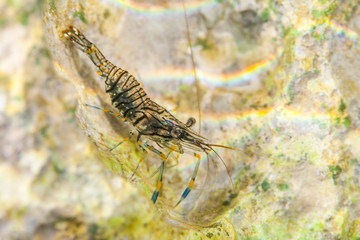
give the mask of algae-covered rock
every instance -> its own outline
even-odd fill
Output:
[[[57,69],[73,84],[79,95],[79,105],[77,115],[82,128],[99,149],[104,160],[109,168],[126,178],[130,179],[134,169],[141,158],[145,157],[139,148],[133,147],[134,142],[124,143],[113,151],[109,151],[117,142],[127,137],[132,126],[122,122],[110,115],[93,108],[85,107],[85,104],[97,106],[115,111],[111,106],[104,90],[103,82],[97,75],[91,62],[68,42],[62,35],[62,31],[70,25],[76,25],[93,41],[102,49],[104,54],[116,64],[116,56],[120,57],[119,64],[126,59],[127,64],[121,67],[134,71],[134,75],[141,66],[141,61],[147,71],[153,71],[147,62],[154,64],[154,68],[168,64],[173,68],[186,68],[186,63],[176,63],[186,59],[179,48],[178,57],[172,56],[168,60],[163,56],[158,60],[160,54],[170,54],[164,52],[162,45],[169,48],[169,52],[177,50],[176,44],[180,44],[186,40],[186,26],[175,23],[184,17],[181,13],[159,29],[159,19],[152,19],[150,11],[146,25],[143,18],[130,12],[126,12],[119,6],[115,7],[110,11],[108,5],[95,2],[87,6],[76,2],[56,2],[56,12],[49,7],[44,16],[44,21],[47,40]],[[219,157],[213,152],[214,162],[205,162],[201,166],[198,174],[196,186],[183,204],[174,209],[174,205],[187,185],[194,167],[194,156],[182,155],[178,167],[182,171],[166,171],[165,181],[162,193],[156,207],[161,215],[173,224],[198,225],[208,225],[212,223],[232,206],[241,181],[236,181],[234,186],[231,185],[232,178],[230,170],[236,165],[238,169],[242,168],[245,155],[240,152],[221,152],[224,158],[234,159],[234,163],[227,160],[227,165],[232,168],[227,170]],[[159,157],[151,153],[139,170],[134,182],[150,196],[154,188],[155,179],[150,178],[159,166]],[[158,97],[158,101],[165,106],[177,101],[174,97],[167,99],[172,92],[177,92],[181,85],[172,79],[173,83],[166,83],[167,79],[155,79],[150,81],[159,81],[164,84],[151,84],[146,78],[149,73],[143,74],[139,71],[139,78],[144,79],[144,88],[150,85],[149,92],[150,97],[155,93],[164,93],[163,99]],[[91,14],[97,14],[101,12],[108,12],[109,17],[114,14],[124,19],[121,27],[116,32],[116,28],[100,29],[93,20],[103,16],[87,17],[87,11]],[[135,51],[134,47],[150,58],[145,60],[129,59],[127,55],[134,57],[131,51]],[[178,112],[180,117],[192,115],[186,113],[190,108],[181,100]],[[170,40],[163,39],[157,35],[166,32],[169,28]],[[80,7],[86,21],[74,17]],[[216,143],[217,132],[212,130],[213,134],[212,141]],[[177,41],[171,41],[176,35],[185,40]],[[192,89],[181,93],[187,96],[192,94]],[[136,28],[140,21],[144,22],[141,29]],[[123,41],[108,36],[122,36]],[[213,124],[207,124],[206,128],[214,128]],[[233,145],[233,140],[229,139],[225,141]],[[108,51],[109,46],[114,46],[114,50]],[[115,48],[119,49],[118,54],[114,54]],[[131,38],[131,46],[126,46]],[[146,38],[151,32],[152,38]],[[174,87],[168,88],[169,84],[173,84]],[[107,24],[120,23],[114,21]],[[202,157],[206,160],[205,152]],[[137,44],[143,48],[136,48]],[[191,62],[189,56],[187,62]],[[195,97],[190,101],[196,101]],[[169,166],[172,164],[169,159]],[[206,94],[205,90],[202,94]]]
[[[63,37],[62,31],[72,24],[80,29],[112,63],[130,72],[141,82],[149,97],[168,109],[177,108],[172,113],[182,121],[194,116],[197,120],[194,132],[198,130],[197,97],[182,1],[95,1],[61,0],[29,1],[20,4],[16,0],[2,3],[3,14],[0,18],[0,53],[4,61],[0,61],[0,130],[2,134],[0,172],[0,236],[6,239],[286,239],[356,239],[360,237],[359,124],[359,71],[357,65],[359,57],[359,10],[357,1],[185,1],[198,80],[201,111],[201,134],[210,143],[233,147],[240,150],[215,148],[219,155],[212,154],[214,161],[208,161],[204,153],[194,188],[179,207],[173,208],[188,184],[195,165],[195,158],[187,153],[180,156],[178,165],[166,169],[163,188],[155,206],[150,199],[155,186],[160,157],[150,152],[147,157],[136,145],[136,138],[125,142],[110,152],[114,146],[128,136],[133,127],[110,114],[85,105],[90,105],[115,111],[91,60]],[[138,162],[145,157],[145,161],[140,166],[135,176],[131,176]]]

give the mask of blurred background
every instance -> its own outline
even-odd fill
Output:
[[[1,0],[0,5],[0,130],[2,135],[0,149],[0,239],[339,239],[360,239],[360,196],[359,101],[360,53],[359,44],[360,22],[358,1],[340,1],[309,0],[300,2],[286,1],[230,1],[190,0],[185,3],[199,84],[201,112],[201,133],[209,142],[234,147],[241,151],[218,149],[228,169],[228,173],[219,158],[214,156],[216,165],[209,168],[204,155],[194,190],[178,208],[172,208],[187,185],[194,167],[194,158],[182,154],[178,166],[166,170],[163,189],[155,206],[149,201],[157,178],[151,176],[161,162],[157,155],[149,154],[134,178],[129,178],[143,154],[132,140],[109,152],[113,146],[127,136],[132,128],[111,115],[84,106],[85,103],[113,110],[103,84],[90,60],[63,38],[62,31],[70,25],[76,26],[93,42],[111,62],[133,74],[153,100],[168,109],[177,109],[171,113],[184,122],[191,116],[198,119],[194,130],[199,130],[196,91],[182,1],[168,0],[141,1],[137,0],[76,1],[44,0]]]

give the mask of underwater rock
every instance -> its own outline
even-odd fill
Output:
[[[209,142],[234,147],[241,150],[219,149],[218,153],[226,165],[218,158],[208,165],[204,155],[194,188],[182,204],[173,208],[188,183],[194,167],[193,156],[182,155],[177,166],[166,170],[163,187],[157,203],[153,205],[150,200],[157,178],[152,176],[160,164],[158,155],[150,154],[140,167],[135,177],[131,178],[132,172],[143,155],[134,141],[128,141],[114,150],[108,151],[127,136],[132,127],[113,116],[84,105],[88,104],[114,110],[91,61],[63,38],[62,31],[70,25],[76,26],[97,45],[111,62],[135,75],[152,99],[168,109],[177,108],[173,115],[184,121],[190,117],[198,119],[196,90],[181,1],[107,1],[49,0],[40,8],[37,1],[28,0],[21,6],[11,1],[4,3],[4,15],[0,19],[1,51],[4,61],[0,63],[0,119],[1,143],[0,182],[0,235],[7,239],[126,239],[246,239],[250,238],[269,239],[356,239],[360,236],[359,125],[359,23],[357,1],[321,1],[311,0],[304,2],[282,1],[186,1],[190,33],[198,76],[202,116],[201,133]],[[12,41],[8,36],[16,36]]]

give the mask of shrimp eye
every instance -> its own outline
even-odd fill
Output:
[[[195,118],[191,117],[191,119],[190,117],[186,123],[186,126],[189,127],[193,126],[196,122]]]
[[[172,129],[171,132],[172,137],[175,137],[176,138],[180,136],[181,134],[181,130],[177,127],[176,127]]]

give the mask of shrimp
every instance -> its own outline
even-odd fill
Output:
[[[167,110],[149,98],[139,82],[127,71],[116,66],[106,59],[99,49],[91,42],[74,26],[70,26],[62,32],[63,36],[88,56],[97,68],[97,74],[105,80],[105,91],[109,94],[113,106],[118,110],[118,114],[109,110],[86,104],[86,106],[93,107],[104,111],[110,113],[131,124],[134,128],[128,137],[114,147],[110,151],[122,143],[129,140],[135,135],[137,135],[137,144],[146,155],[149,150],[160,156],[161,160],[161,164],[157,172],[159,171],[156,187],[153,193],[151,200],[155,204],[161,190],[166,161],[173,152],[180,154],[191,154],[197,159],[195,167],[188,185],[181,196],[175,207],[179,205],[189,194],[194,185],[201,158],[199,152],[205,153],[210,160],[210,153],[213,152],[224,162],[218,154],[214,151],[213,147],[221,147],[229,149],[234,149],[230,147],[208,143],[205,138],[193,131],[191,128],[197,121],[193,118],[189,118],[185,124],[175,117]],[[149,144],[141,139],[148,139],[160,146],[160,150]],[[134,175],[140,164],[145,159],[141,159],[138,164],[133,173]]]

